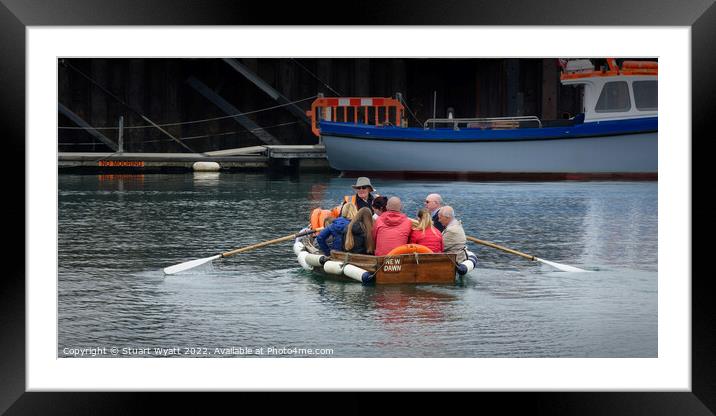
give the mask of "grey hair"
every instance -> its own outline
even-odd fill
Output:
[[[442,197],[438,194],[436,194],[438,193],[428,194],[427,198],[433,197],[441,206],[443,203]]]
[[[450,206],[445,206],[441,208],[440,209],[440,215],[441,215],[448,218],[454,217],[455,215],[454,209]]]

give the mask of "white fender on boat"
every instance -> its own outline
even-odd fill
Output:
[[[303,251],[305,247],[304,244],[299,241],[296,241],[293,246],[293,250],[296,255],[298,256],[300,252],[302,252]]]
[[[343,263],[334,261],[327,261],[324,265],[324,271],[331,274],[339,275],[343,274],[343,266],[342,268]]]
[[[467,260],[463,261],[458,265],[457,270],[458,274],[462,276],[468,273],[474,269],[477,265],[477,258],[475,254],[468,250],[467,253]]]
[[[310,254],[306,251],[302,251],[298,253],[297,258],[299,263],[303,269],[309,271],[313,270],[313,267],[306,262],[306,257]]]
[[[325,256],[316,254],[313,254],[307,253],[307,256],[305,256],[305,260],[308,265],[315,267],[323,267],[323,265],[326,261]],[[323,258],[323,263],[321,261]]]
[[[365,270],[356,266],[348,264],[343,268],[343,273],[348,277],[363,283],[365,275],[370,274]]]
[[[203,162],[199,161],[201,162],[195,162],[192,167],[194,171],[203,172],[215,172],[220,170],[221,166],[216,162]]]

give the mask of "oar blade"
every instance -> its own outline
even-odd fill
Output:
[[[212,261],[221,257],[221,255],[215,255],[215,256],[194,260],[182,263],[164,268],[163,271],[165,275],[170,275],[174,274],[194,268],[206,263]]]
[[[545,264],[547,264],[559,270],[567,272],[588,272],[588,270],[586,270],[572,266],[558,263],[550,261],[535,257],[535,260],[539,261]]]

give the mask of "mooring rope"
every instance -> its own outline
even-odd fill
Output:
[[[251,111],[239,113],[231,115],[217,117],[205,119],[182,122],[159,124],[155,126],[166,127],[199,123],[219,120],[254,114],[279,108],[291,105],[305,101],[317,98],[318,94],[313,96],[287,103]],[[131,129],[152,128],[156,125],[140,125],[136,126],[124,126],[123,129]],[[96,130],[119,130],[120,128],[116,126],[107,126],[103,127],[92,127]],[[59,126],[58,129],[75,130],[85,130],[86,128],[82,127],[64,126]],[[264,127],[266,128],[252,129],[248,131],[254,131],[269,128],[271,127]]]
[[[401,103],[403,104],[408,111],[409,113],[415,120],[418,124],[418,125],[422,125],[422,124],[417,118],[410,108],[407,104],[407,103],[403,98],[401,94],[400,99]]]
[[[319,78],[304,66],[297,60],[293,58],[290,59],[296,63],[313,77],[326,87],[332,91],[336,96],[342,96],[342,94],[341,94],[329,86],[329,85]]]
[[[195,139],[213,137],[229,135],[236,134],[242,134],[279,127],[296,124],[300,122],[289,122],[287,123],[283,123],[271,126],[263,127],[247,130],[225,132],[209,134],[205,135],[178,137],[177,140],[191,140]],[[59,143],[57,144],[65,146],[82,145],[87,145],[104,144],[98,140],[94,142],[84,143]],[[153,143],[170,141],[172,139],[158,139],[152,140],[142,139],[141,142],[144,143]],[[63,138],[66,140],[69,138],[65,137]]]
[[[244,134],[252,132],[260,131],[283,126],[289,125],[298,124],[298,122],[289,122],[287,123],[283,123],[271,126],[263,127],[256,128],[247,130],[226,132],[203,135],[181,137],[177,139],[182,140],[191,140],[195,139],[212,137],[229,135],[234,134]],[[142,143],[147,143],[160,142],[167,141],[167,139],[159,139],[157,140],[143,140]]]

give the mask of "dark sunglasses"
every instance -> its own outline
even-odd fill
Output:
[[[366,189],[370,189],[370,187],[368,186],[359,186],[355,188],[358,189],[362,189],[360,190]]]

